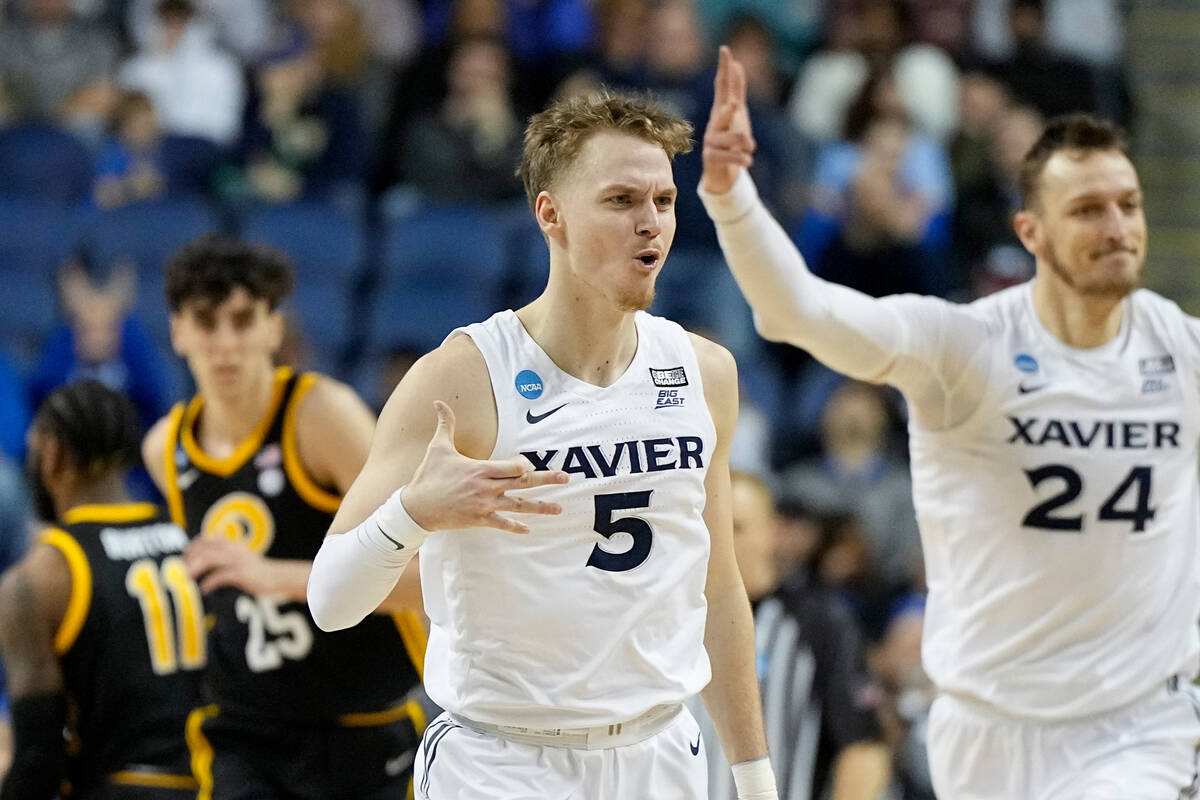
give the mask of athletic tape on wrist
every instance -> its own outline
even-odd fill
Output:
[[[778,796],[775,779],[769,758],[764,756],[757,759],[737,763],[731,766],[735,786],[738,800],[777,800]]]

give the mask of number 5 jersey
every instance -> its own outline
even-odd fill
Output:
[[[521,517],[531,533],[516,535],[492,529],[438,532],[422,546],[420,562],[423,594],[431,623],[425,688],[442,708],[479,722],[547,729],[609,725],[631,719],[660,704],[680,702],[705,686],[711,675],[703,643],[706,615],[704,592],[710,535],[704,522],[705,480],[716,439],[695,354],[687,333],[676,324],[641,312],[636,315],[638,350],[624,373],[607,388],[580,381],[557,367],[526,331],[514,312],[506,311],[461,330],[471,337],[485,360],[499,418],[493,459],[523,455],[537,470],[560,469],[570,474],[569,484],[528,490],[521,495],[561,503],[562,515]]]
[[[352,629],[329,634],[317,629],[305,603],[251,594],[226,586],[205,597],[210,623],[208,668],[203,679],[208,701],[219,705],[221,715],[267,719],[276,722],[351,724],[363,715],[397,708],[419,681],[426,632],[414,614],[372,615]],[[192,536],[214,536],[240,540],[268,558],[312,560],[318,550],[341,499],[313,482],[305,471],[296,447],[295,412],[301,398],[319,376],[277,369],[271,407],[258,426],[226,460],[215,460],[204,453],[196,442],[195,426],[204,409],[200,395],[172,410],[168,434],[165,482],[172,516]]]

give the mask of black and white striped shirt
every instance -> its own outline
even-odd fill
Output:
[[[766,734],[781,800],[810,800],[821,797],[837,752],[856,742],[877,740],[881,734],[875,707],[881,692],[866,670],[861,639],[854,618],[832,593],[798,577],[765,597],[754,606],[757,668],[763,702]],[[709,800],[735,800],[736,794],[728,762],[719,744],[714,726],[697,696],[688,705],[699,722],[709,761]]]

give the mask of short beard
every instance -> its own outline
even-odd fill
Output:
[[[631,293],[623,295],[617,298],[617,305],[620,311],[625,312],[629,312],[644,311],[650,308],[654,301],[655,297],[655,287],[653,285],[647,292],[636,294]]]
[[[1066,284],[1081,296],[1117,300],[1122,299],[1138,288],[1141,272],[1141,266],[1130,280],[1123,277],[1112,279],[1094,281],[1082,284],[1075,280],[1059,259],[1057,253],[1052,244],[1048,242],[1045,254],[1045,261],[1052,271]]]

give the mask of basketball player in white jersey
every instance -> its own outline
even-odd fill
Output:
[[[1195,745],[1200,734],[1190,682],[1197,671],[1199,609],[1197,440],[1200,430],[1200,322],[1138,284],[1147,247],[1140,183],[1119,134],[1107,124],[1082,114],[1052,121],[1025,159],[1016,232],[1038,262],[1035,280],[961,307],[932,297],[898,296],[877,300],[817,279],[758,199],[745,170],[753,151],[742,68],[722,49],[714,108],[705,137],[701,193],[717,226],[724,252],[765,336],[804,348],[838,371],[898,387],[908,400],[914,493],[927,565],[929,592],[922,657],[940,692],[931,713],[929,747],[935,789],[942,800],[1104,800],[1191,797],[1197,788]]]
[[[733,769],[740,798],[777,798],[765,744],[754,665],[752,617],[733,553],[728,456],[737,409],[736,367],[726,350],[646,312],[675,231],[672,156],[690,148],[690,125],[645,99],[605,94],[557,102],[530,120],[520,173],[552,258],[547,290],[533,303],[455,332],[409,372],[383,410],[366,466],[349,492],[313,567],[308,596],[316,620],[324,629],[352,626],[384,598],[416,546],[431,629],[425,672],[427,691],[448,712],[430,725],[416,764],[417,797],[438,800],[610,800],[618,797],[687,800],[706,797],[706,768],[698,725],[680,703],[701,690]],[[501,512],[531,513],[519,521]]]

